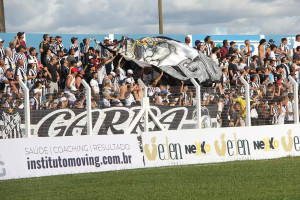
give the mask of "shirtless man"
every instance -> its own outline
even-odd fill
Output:
[[[265,47],[266,41],[265,39],[261,39],[260,42],[259,47],[258,45],[259,57],[259,65],[262,66],[263,66],[264,60],[265,56],[266,58],[265,51]]]

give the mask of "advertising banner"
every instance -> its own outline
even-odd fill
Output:
[[[211,163],[232,161],[239,160],[250,160],[267,159],[291,156],[300,156],[300,133],[299,135],[300,125],[284,125],[282,126],[246,127],[240,128],[205,129],[203,130],[184,130],[176,131],[143,133],[142,136],[143,148],[146,167],[153,167],[173,165],[179,165],[205,163]]]
[[[72,136],[87,135],[87,128],[86,111],[79,109],[57,109],[55,110],[31,110],[31,115],[30,119],[31,125],[31,132],[34,137],[49,137]],[[92,112],[92,117],[93,135],[115,135],[125,134],[125,129],[131,125],[142,107],[138,106],[134,106],[132,107],[116,107],[101,109],[94,109]],[[183,107],[155,106],[151,106],[151,109],[154,114],[166,129],[171,130],[187,129],[196,128],[196,106]],[[25,124],[24,109],[14,109],[12,114],[6,109],[0,107],[0,139],[7,139],[24,137],[24,132]],[[202,127],[209,128],[217,128],[217,105],[216,105],[203,106],[201,107],[202,123]],[[136,122],[135,127],[131,133],[134,134],[139,134],[144,131],[144,124],[142,120]],[[151,120],[149,126],[150,130],[159,130]]]
[[[138,143],[136,135],[121,135],[115,136],[111,135],[109,136],[88,136],[45,138],[21,138],[10,140],[0,140],[0,180],[33,177],[67,174],[106,171],[139,168],[144,167],[142,156]]]

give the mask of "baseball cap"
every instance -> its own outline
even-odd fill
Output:
[[[128,71],[127,69],[127,74],[133,74],[133,72],[130,68]]]
[[[18,31],[17,36],[20,37],[26,32],[19,32]]]
[[[11,71],[10,72],[14,71],[12,68],[8,68],[7,71]]]
[[[115,77],[116,74],[114,72],[110,72],[111,75]]]
[[[105,36],[103,40],[105,41],[106,40],[110,40],[110,38],[106,37]]]
[[[0,39],[0,43],[3,43],[4,41],[1,37]]]
[[[72,37],[71,40],[72,44],[73,43],[79,38],[73,37]]]
[[[274,43],[276,42],[272,39],[270,39],[269,41],[270,43]]]
[[[75,72],[79,72],[79,70],[75,67],[74,68],[73,67],[71,71],[72,73]]]

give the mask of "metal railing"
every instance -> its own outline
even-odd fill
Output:
[[[225,118],[222,118],[223,112],[219,110],[220,106],[224,108],[223,98],[227,98],[228,93],[232,93],[229,98],[233,97],[234,95],[238,97],[238,104],[244,104],[244,110],[238,110],[239,114],[246,113],[239,118],[245,121],[246,126],[266,125],[271,124],[276,125],[281,114],[273,115],[271,109],[277,110],[281,108],[282,97],[279,95],[274,95],[276,89],[275,86],[269,87],[269,94],[273,92],[273,96],[268,96],[268,91],[264,91],[262,96],[259,101],[261,106],[267,107],[262,114],[259,106],[257,106],[258,114],[258,118],[254,118],[258,124],[251,120],[253,116],[252,109],[256,107],[252,105],[258,100],[255,100],[257,94],[252,95],[250,85],[242,78],[241,79],[242,85],[232,88],[225,93],[219,94],[210,94],[213,90],[215,93],[218,88],[211,88],[201,87],[193,78],[191,81],[194,87],[189,86],[188,91],[194,96],[191,96],[194,102],[186,108],[193,110],[194,128],[200,129],[209,127],[213,128],[223,127],[222,123],[217,126],[213,125],[205,126],[206,114],[202,114],[208,106],[211,115],[216,116],[215,119],[217,124],[223,119],[229,119],[229,123],[233,121],[229,118],[233,116],[231,112],[232,106],[227,108],[226,107]],[[148,95],[148,88],[139,78],[138,83],[143,90],[143,97],[141,101],[141,106],[133,107],[139,110],[127,127],[124,127],[124,134],[131,134],[136,127],[138,123],[142,122],[143,126],[143,132],[154,131],[148,127],[151,122],[160,130],[165,130],[167,129],[162,120],[161,116],[158,116],[153,113],[154,102],[150,103]],[[86,124],[80,128],[87,131],[83,134],[92,135],[98,133],[93,133],[93,127],[97,121],[93,120],[93,112],[96,110],[101,110],[101,107],[96,107],[92,104],[93,98],[90,87],[83,79],[82,83],[85,89],[81,93],[86,95],[85,104],[80,108],[86,111],[86,118],[82,112],[83,111],[76,111],[84,118],[80,119]],[[30,93],[24,82],[20,81],[19,83],[24,93],[24,114],[23,125],[26,137],[31,137],[32,135],[39,136],[36,132],[31,133],[33,127],[37,126],[30,123],[36,117],[35,121],[40,120],[38,114],[31,115],[30,104]],[[299,122],[299,89],[298,84],[290,75],[289,80],[291,89],[285,92],[293,95],[293,123],[298,124]],[[179,87],[172,87],[172,98],[181,98],[182,94]],[[60,110],[71,113],[74,111],[67,111],[75,108],[76,104],[72,107],[66,107]],[[68,120],[72,120],[72,115],[76,116],[76,112],[74,112]],[[212,98],[210,102],[206,104],[208,98]],[[169,108],[177,108],[168,104],[167,104]],[[49,129],[47,127],[43,127],[44,132]],[[225,125],[230,127],[234,125],[230,124]],[[53,94],[60,98],[59,94]],[[236,126],[243,126],[242,123]],[[59,128],[51,127],[54,130]],[[210,110],[210,106],[214,108]],[[185,106],[179,106],[178,108]],[[3,124],[1,130],[3,130]],[[46,111],[50,113],[51,111]]]

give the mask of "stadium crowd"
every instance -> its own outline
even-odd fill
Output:
[[[105,37],[103,43],[97,43],[96,47],[90,47],[90,43],[96,39],[86,37],[82,42],[84,48],[80,48],[78,38],[71,37],[71,45],[67,50],[64,46],[61,36],[52,37],[45,33],[38,49],[28,46],[24,39],[24,32],[19,32],[8,45],[0,38],[0,74],[1,108],[23,108],[22,99],[24,95],[19,83],[20,78],[30,90],[30,109],[35,110],[65,108],[74,108],[85,109],[86,100],[86,93],[82,83],[83,79],[90,85],[92,92],[92,108],[104,108],[118,106],[128,106],[139,105],[143,96],[143,89],[137,82],[140,77],[148,87],[148,94],[151,104],[155,105],[176,106],[187,106],[196,105],[195,93],[189,83],[176,80],[154,67],[139,68],[134,62],[126,61],[122,56],[118,54],[119,40],[110,41],[109,37]],[[245,40],[245,47],[239,51],[234,41],[223,40],[223,46],[216,45],[208,35],[203,42],[196,40],[194,48],[210,57],[222,69],[222,76],[220,81],[203,84],[201,100],[202,105],[217,105],[218,109],[217,119],[219,127],[238,126],[244,126],[246,114],[245,89],[239,77],[243,77],[250,85],[251,107],[251,116],[253,125],[293,123],[293,90],[288,78],[289,74],[299,83],[300,35],[297,35],[292,49],[287,48],[287,38],[282,38],[281,44],[278,48],[271,39],[268,43],[265,39],[261,40],[258,49],[258,55],[252,55],[250,40]],[[186,37],[185,41],[189,46],[190,38]]]

